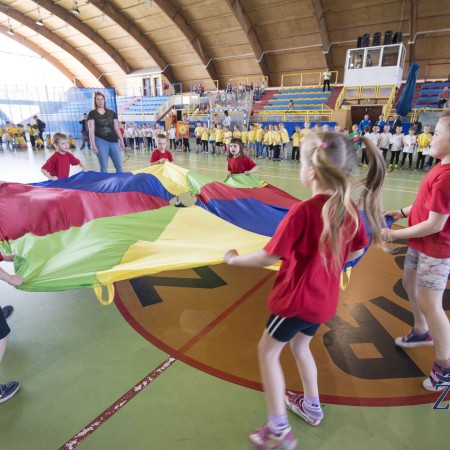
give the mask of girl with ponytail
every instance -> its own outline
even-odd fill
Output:
[[[293,206],[278,227],[270,242],[262,249],[254,253],[240,256],[234,249],[224,255],[225,262],[231,265],[251,267],[261,267],[273,265],[281,258],[281,266],[268,300],[271,315],[258,345],[258,353],[261,375],[268,406],[268,420],[264,426],[249,433],[249,438],[254,447],[260,449],[296,449],[296,441],[287,418],[287,408],[313,426],[318,426],[323,418],[318,389],[316,364],[310,349],[310,342],[321,324],[330,320],[336,314],[341,272],[346,262],[358,258],[369,243],[369,239],[358,209],[363,208],[370,228],[370,242],[382,246],[381,231],[384,224],[381,203],[381,191],[385,175],[385,164],[379,151],[370,140],[362,137],[368,154],[369,166],[367,174],[354,185],[349,177],[356,164],[356,159],[352,141],[340,133],[325,132],[309,134],[302,144],[300,178],[303,184],[312,191],[312,198]],[[304,393],[296,395],[285,391],[285,381],[279,358],[283,347],[289,342],[298,367]],[[359,194],[359,199],[352,200],[355,188]]]

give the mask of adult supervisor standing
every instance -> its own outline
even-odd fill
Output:
[[[95,92],[93,100],[93,108],[88,115],[88,125],[92,151],[97,155],[100,166],[100,172],[107,172],[108,164],[108,156],[112,160],[117,173],[123,172],[122,163],[122,156],[121,152],[124,148],[123,138],[119,128],[118,118],[115,112],[105,107],[106,103],[104,95],[99,92]]]

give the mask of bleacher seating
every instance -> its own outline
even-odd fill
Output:
[[[141,113],[148,114],[154,114],[158,113],[161,106],[164,103],[171,97],[169,96],[162,96],[152,97],[142,96],[144,97],[139,97],[130,105],[122,111],[122,115],[126,116],[128,114],[137,114]],[[125,100],[122,105],[126,104]],[[119,96],[117,100],[119,103]],[[128,96],[128,102],[130,99]]]
[[[422,85],[418,98],[414,106],[416,108],[438,108],[438,103],[439,95],[443,90],[445,86],[450,87],[450,82],[427,82]]]
[[[289,108],[289,101],[294,100],[296,110],[322,110],[330,95],[329,91],[322,92],[322,88],[304,87],[306,88],[298,88],[282,89],[278,91],[264,108],[264,111],[287,111]]]

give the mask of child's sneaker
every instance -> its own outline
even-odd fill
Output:
[[[14,307],[10,305],[9,305],[2,308],[2,312],[4,316],[5,320],[9,320],[12,316],[14,313]]]
[[[416,334],[412,328],[408,333],[408,334],[402,337],[395,338],[395,345],[405,348],[411,348],[421,346],[433,346],[434,344],[432,337],[429,331],[422,334]]]
[[[266,450],[275,450],[279,449],[286,450],[294,450],[297,446],[297,442],[293,434],[290,425],[278,435],[272,432],[267,423],[261,428],[253,430],[249,433],[249,439],[254,448]]]
[[[434,363],[431,372],[428,378],[423,381],[423,387],[429,391],[434,391],[432,392],[440,391],[450,386],[450,368],[444,368],[439,365],[435,362]]]
[[[17,381],[12,381],[5,384],[0,384],[0,403],[2,403],[8,400],[16,394],[20,387],[20,383]]]
[[[288,392],[284,397],[287,408],[293,412],[298,415],[309,424],[312,426],[318,426],[323,418],[323,413],[319,405],[317,409],[317,417],[313,417],[307,413],[304,407],[304,394],[295,394]]]

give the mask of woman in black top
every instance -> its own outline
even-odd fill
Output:
[[[106,103],[104,95],[99,92],[94,92],[93,105],[94,109],[89,112],[87,120],[88,120],[89,132],[92,150],[97,155],[100,166],[100,172],[107,172],[108,164],[108,156],[113,162],[116,172],[123,172],[122,163],[122,156],[121,152],[124,148],[123,138],[119,128],[118,118],[115,112],[106,108]]]

